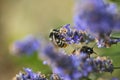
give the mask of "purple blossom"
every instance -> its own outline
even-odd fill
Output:
[[[67,29],[67,34],[70,34],[71,31],[70,24],[67,24],[62,27],[63,28]]]
[[[57,39],[58,40],[60,41],[58,42],[63,41],[67,44],[75,44],[84,43],[82,42],[87,43],[94,41],[95,39],[93,36],[85,32],[82,32],[78,30],[70,28],[70,24],[67,24],[58,29],[53,29],[49,36],[50,38],[50,40],[51,38],[53,42],[57,41],[55,42],[58,43]],[[54,40],[53,38],[54,35]]]
[[[50,80],[62,80],[62,79],[59,75],[54,73],[55,74],[53,74],[50,76]]]
[[[103,47],[108,48],[112,46],[110,45],[116,44],[120,42],[120,38],[112,38],[112,37],[108,40],[106,40],[102,39],[98,41],[97,42],[98,49],[99,48]]]
[[[117,78],[112,78],[112,80],[120,80]]]
[[[74,56],[69,56],[59,52],[56,52],[52,46],[48,45],[45,50],[45,54],[48,60],[51,62],[50,65],[52,68],[53,72],[63,77],[64,79],[62,80],[72,80],[76,78],[75,73],[76,75],[76,71],[79,73],[78,76],[76,80],[78,80],[81,76],[79,74],[83,74],[82,75],[87,76],[86,74],[89,74],[87,70],[87,73],[84,72],[84,74],[81,73],[81,71],[83,69],[81,69],[79,61],[81,61],[79,57],[78,59],[78,57],[73,55]],[[79,68],[80,70],[80,71],[78,70]],[[82,61],[81,64],[82,66]]]
[[[35,73],[31,70],[33,69],[27,68],[24,69],[25,73],[20,72],[19,75],[18,73],[14,79],[15,80],[49,80],[47,79],[46,79],[44,75],[39,72],[40,73]]]
[[[39,39],[38,41],[35,37],[31,36],[28,36],[23,39],[24,40],[14,42],[10,48],[11,49],[11,53],[15,54],[16,55],[24,55],[25,54],[30,55],[36,51],[38,51],[40,47],[40,44]]]
[[[67,24],[58,29],[53,29],[53,32],[51,32],[49,38],[50,36],[51,41],[57,46],[60,47],[62,47],[58,45],[62,44],[61,45],[64,43],[66,45],[76,44],[83,43],[87,44],[91,42],[96,42],[96,43],[98,47],[99,48],[103,47],[107,48],[112,46],[114,44],[118,44],[116,43],[120,42],[120,38],[116,38],[109,36],[105,35],[105,37],[103,33],[103,35],[101,34],[102,37],[100,37],[94,36],[99,34],[96,33],[95,35],[90,34],[92,33],[90,33],[85,31],[84,33],[84,31],[80,31],[76,29],[72,28],[70,28],[70,24]]]
[[[75,28],[83,31],[87,31],[89,33],[93,35],[97,38],[99,39],[97,40],[101,39],[105,39],[106,41],[106,38],[110,36],[111,32],[116,28],[119,28],[120,25],[119,24],[120,19],[119,18],[117,19],[116,15],[118,14],[116,5],[112,3],[105,2],[104,0],[78,0],[75,6],[76,6],[75,8],[76,10],[74,16],[74,20]],[[120,29],[119,30],[120,32]]]
[[[114,68],[113,67],[112,61],[106,57],[98,57],[96,58],[87,56],[89,55],[89,54],[81,52],[80,53],[78,49],[79,54],[78,52],[76,55],[76,53],[73,55],[69,55],[63,52],[62,54],[62,51],[56,50],[54,46],[50,44],[51,45],[47,45],[44,50],[44,52],[40,52],[45,54],[43,54],[46,60],[46,62],[47,60],[49,64],[47,65],[50,65],[52,69],[53,73],[57,74],[61,77],[62,77],[63,80],[75,80],[84,79],[84,78],[89,76],[90,73],[95,72],[110,72],[112,73]]]

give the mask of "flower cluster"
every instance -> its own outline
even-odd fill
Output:
[[[63,51],[64,52],[60,51],[58,51],[52,46],[54,45],[47,45],[42,53],[44,53],[42,57],[44,56],[49,66],[50,65],[52,67],[53,73],[55,73],[59,75],[63,80],[78,80],[83,79],[88,77],[90,73],[94,72],[98,73],[99,72],[110,72],[112,73],[114,69],[112,62],[112,60],[106,57],[99,57],[101,56],[95,57],[89,57],[88,53],[84,53],[84,51],[77,50],[77,51],[73,53],[75,54],[70,53],[72,54],[68,54]]]
[[[87,32],[82,31],[72,28],[70,28],[70,24],[67,24],[58,29],[53,29],[50,33],[49,37],[52,42],[55,43],[56,46],[61,47],[63,46],[60,46],[60,44],[63,45],[62,42],[66,45],[74,44],[85,43],[87,44],[91,42],[96,42],[98,47],[109,47],[114,44],[118,44],[116,43],[120,42],[120,38],[118,38],[110,37],[109,39],[105,40],[103,39],[99,40],[94,36],[90,34]]]
[[[111,35],[112,32],[115,31],[120,31],[120,16],[117,14],[119,14],[117,8],[116,4],[112,3],[105,2],[105,0],[77,0],[75,7],[74,22],[75,26],[74,27],[78,30],[86,31],[91,34],[95,36],[95,39],[96,37],[99,43],[101,42],[104,43],[105,41],[109,41],[109,39]]]
[[[19,56],[24,55],[26,55],[24,54],[30,55],[36,51],[38,51],[40,46],[40,43],[38,39],[37,39],[33,36],[28,36],[23,39],[24,40],[14,42],[11,46],[10,49],[11,53],[13,53],[15,55],[21,55]]]
[[[13,80],[49,80],[47,79],[46,79],[45,75],[40,73],[41,72],[35,73],[31,70],[33,69],[27,68],[24,69],[24,70],[26,73],[21,72],[14,77]]]
[[[33,69],[27,68],[24,69],[25,73],[23,72],[19,72],[19,74],[15,74],[17,75],[11,80],[65,80],[64,78],[59,76],[59,75],[54,73],[52,74],[47,78],[46,77],[43,73],[42,75],[41,72],[35,73],[31,70]],[[120,79],[113,77],[115,78],[110,79],[113,80],[118,80]],[[86,79],[88,78],[83,78]],[[49,78],[50,79],[48,79],[48,78]]]
[[[95,40],[94,36],[91,35],[85,32],[83,32],[73,28],[74,29],[70,28],[70,24],[67,24],[58,29],[60,31],[58,32],[59,34],[57,35],[61,36],[57,38],[62,39],[64,39],[64,41],[68,44],[75,44],[84,43],[82,42],[87,43],[94,41]],[[61,37],[62,37],[63,38],[61,38]]]

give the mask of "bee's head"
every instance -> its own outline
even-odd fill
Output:
[[[94,53],[93,48],[87,46],[83,46],[80,51],[81,52],[90,54]]]

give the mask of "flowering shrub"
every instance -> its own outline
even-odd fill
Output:
[[[26,68],[24,69],[26,73],[21,72],[13,79],[18,80],[91,80],[89,76],[95,73],[108,72],[112,73],[115,69],[119,69],[119,67],[114,67],[112,60],[108,57],[104,56],[99,56],[93,49],[95,45],[99,48],[103,48],[102,47],[106,48],[110,47],[114,44],[116,44],[120,42],[120,38],[116,38],[111,36],[111,33],[115,31],[119,31],[120,27],[119,22],[120,19],[118,13],[117,6],[113,3],[109,3],[102,0],[78,0],[75,7],[74,22],[74,27],[71,27],[69,23],[57,29],[52,29],[49,35],[49,36],[51,43],[44,45],[38,45],[43,42],[41,40],[39,44],[39,40],[32,38],[26,39],[22,42],[16,42],[12,47],[13,51],[16,52],[17,50],[17,54],[21,55],[21,53],[30,54],[31,54],[35,51],[38,51],[39,54],[41,59],[44,60],[44,63],[50,66],[52,70],[52,74],[50,76],[46,77],[40,73],[35,73],[31,70],[33,69]],[[64,49],[66,47],[73,44],[80,44],[81,49],[80,47],[74,49],[73,52],[69,53],[65,52]],[[92,43],[96,44],[92,47],[86,46],[83,45],[86,44],[90,44],[88,43]],[[113,78],[112,80],[118,80],[117,78]],[[63,48],[63,49],[62,50],[59,48]]]

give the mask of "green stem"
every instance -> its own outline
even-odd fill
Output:
[[[114,67],[114,69],[120,69],[120,67]]]

